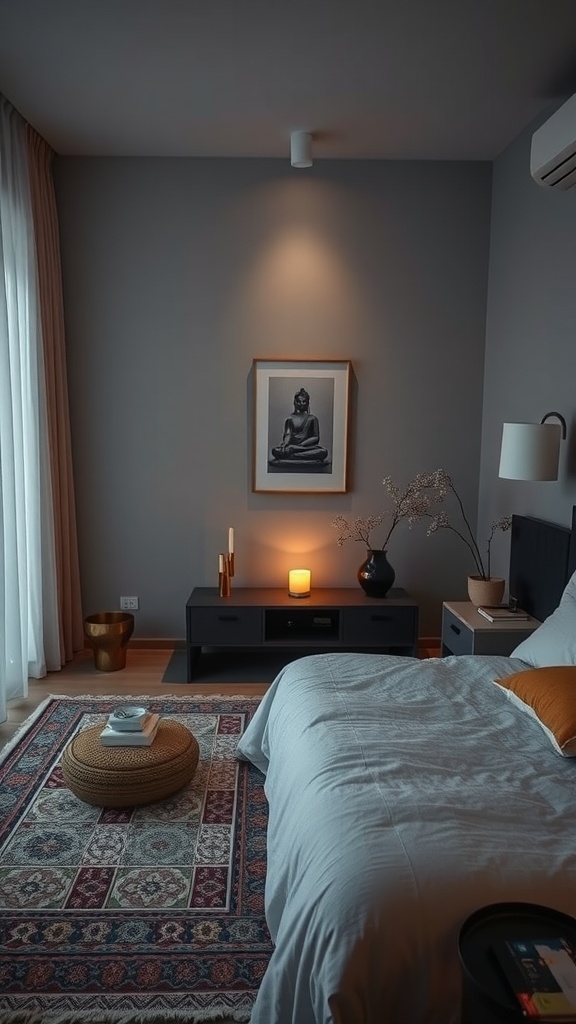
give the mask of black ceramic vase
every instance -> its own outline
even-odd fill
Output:
[[[366,558],[359,568],[357,573],[358,581],[368,597],[381,598],[385,597],[395,581],[395,572],[388,560],[386,551],[379,549],[368,549]]]

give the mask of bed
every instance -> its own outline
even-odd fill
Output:
[[[576,507],[571,530],[527,517],[513,517],[509,592],[544,623],[509,656],[454,656],[425,660],[373,654],[323,654],[304,657],[284,667],[271,686],[238,746],[238,754],[263,770],[269,809],[266,915],[275,947],[253,1010],[251,1024],[454,1024],[460,1019],[461,982],[458,955],[458,932],[469,914],[490,903],[513,900],[536,902],[576,916],[576,732],[569,729],[570,685],[576,688]],[[538,706],[549,691],[558,722]]]

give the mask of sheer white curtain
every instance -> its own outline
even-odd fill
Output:
[[[48,669],[61,668],[54,535],[44,366],[33,221],[28,170],[26,123],[4,97],[0,95],[0,721],[6,718],[6,700],[27,695],[29,676],[40,678]]]

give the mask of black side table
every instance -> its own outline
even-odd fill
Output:
[[[520,902],[490,904],[478,910],[467,919],[461,929],[459,939],[459,955],[462,973],[462,991],[461,1024],[520,1024],[526,1020],[492,951],[494,941],[509,939],[540,939],[548,937],[563,936],[576,944],[576,919],[557,910],[536,904]]]

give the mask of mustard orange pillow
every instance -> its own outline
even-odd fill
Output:
[[[561,665],[542,667],[520,672],[505,678],[493,681],[504,690],[510,701],[537,721],[547,735],[555,750],[563,756],[570,757],[576,756],[576,666]]]

